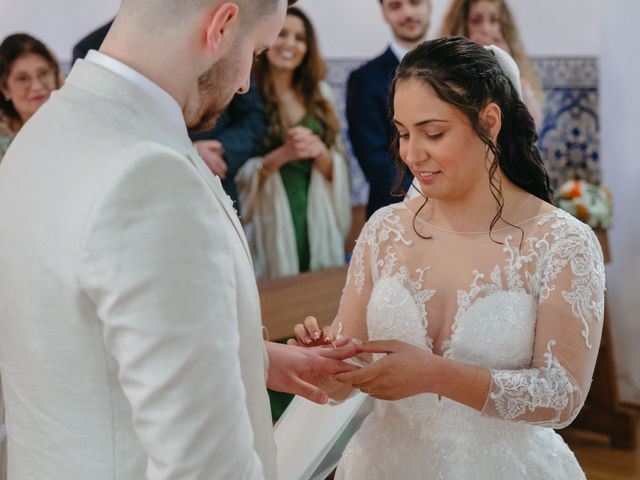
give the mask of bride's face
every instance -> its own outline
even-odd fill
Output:
[[[487,147],[473,129],[466,115],[450,104],[440,100],[430,85],[418,79],[409,79],[397,83],[394,101],[394,121],[399,133],[399,153],[403,161],[420,182],[423,193],[430,198],[445,200],[461,200],[478,188],[486,188],[488,176],[486,166],[491,157],[487,158]]]

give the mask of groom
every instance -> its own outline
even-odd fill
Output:
[[[253,55],[265,50],[276,37],[284,19],[287,0],[124,0],[104,46],[76,63],[64,87],[23,128],[0,166],[0,368],[7,410],[9,478],[37,480],[176,479],[275,479],[275,452],[265,384],[323,402],[327,397],[313,385],[318,375],[353,369],[339,360],[355,353],[346,349],[305,349],[262,342],[259,301],[247,246],[231,202],[190,143],[186,128],[208,128],[236,93],[247,92]]]

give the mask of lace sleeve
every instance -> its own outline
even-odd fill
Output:
[[[552,232],[537,242],[541,251],[536,274],[532,278],[532,284],[538,295],[538,302],[535,343],[531,368],[520,370],[491,370],[492,384],[482,413],[508,420],[519,421],[556,428],[562,428],[570,424],[580,411],[589,389],[600,342],[604,309],[604,285],[605,281],[603,259],[599,244],[591,229],[573,219],[566,220],[555,223]]]
[[[364,226],[357,240],[349,267],[345,286],[343,290],[337,315],[334,324],[342,323],[343,328],[342,333],[364,341],[368,339],[366,312],[373,285],[372,269],[375,256],[376,236],[378,222],[377,218],[381,216],[379,211]]]

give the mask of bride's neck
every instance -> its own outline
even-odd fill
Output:
[[[430,199],[424,213],[424,219],[433,224],[453,231],[464,232],[476,232],[489,230],[492,222],[498,212],[499,205],[490,188],[486,188],[457,199]],[[503,208],[500,218],[493,228],[500,228],[508,226],[508,222],[512,224],[522,221],[529,215],[529,201],[530,195],[502,176],[501,187],[501,194],[495,193],[498,198],[502,197]]]

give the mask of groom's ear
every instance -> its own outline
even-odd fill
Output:
[[[216,60],[223,56],[233,45],[239,28],[239,20],[238,18],[239,8],[237,4],[231,2],[227,2],[216,6],[208,12],[206,25],[205,36],[206,49]]]

